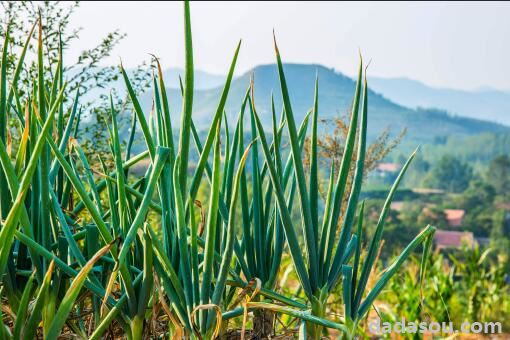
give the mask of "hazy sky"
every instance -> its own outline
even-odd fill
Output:
[[[351,75],[356,71],[358,48],[367,60],[372,59],[369,75],[391,77],[410,77],[434,86],[473,89],[486,86],[510,90],[510,3],[392,3],[250,2],[199,2],[191,4],[194,51],[196,68],[215,73],[225,74],[239,38],[243,40],[237,71],[241,73],[256,65],[275,62],[272,44],[272,30],[275,29],[282,57],[287,62],[320,63]],[[128,34],[109,62],[115,64],[121,56],[125,65],[132,66],[149,59],[148,52],[159,56],[165,68],[183,66],[183,38],[182,3],[142,2],[83,2],[74,16],[74,25],[83,27],[80,40],[69,53],[74,56],[83,48],[92,46],[107,32],[117,28]]]

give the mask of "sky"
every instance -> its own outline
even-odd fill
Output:
[[[236,73],[240,74],[259,64],[273,63],[275,59],[272,43],[272,32],[274,28],[283,62],[318,63],[349,75],[354,75],[358,62],[358,49],[366,60],[372,59],[368,76],[403,77],[419,80],[431,86],[471,90],[486,87],[510,91],[510,3],[399,3],[267,2],[191,2],[191,11],[195,65],[199,69],[218,74],[226,74],[238,40],[243,39]],[[183,67],[183,4],[179,2],[82,2],[72,19],[74,27],[83,27],[80,38],[68,53],[72,59],[83,49],[93,47],[107,32],[117,29],[128,34],[106,62],[116,64],[120,56],[125,66],[134,66],[149,58],[149,53],[157,54],[165,68]]]

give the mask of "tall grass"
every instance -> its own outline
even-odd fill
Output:
[[[298,126],[293,112],[282,61],[275,41],[276,58],[283,104],[282,115],[278,120],[274,101],[272,107],[272,142],[269,141],[256,109],[253,82],[248,88],[231,135],[224,112],[241,44],[237,45],[206,139],[201,141],[193,121],[194,71],[190,11],[189,2],[184,2],[185,66],[182,94],[183,100],[178,137],[173,128],[168,95],[159,61],[154,58],[153,109],[149,122],[127,73],[121,64],[120,69],[136,118],[125,149],[119,128],[119,113],[112,101],[108,115],[113,166],[109,168],[102,159],[87,158],[76,137],[80,122],[79,93],[69,94],[66,89],[62,51],[58,63],[47,70],[45,64],[41,19],[30,33],[14,69],[8,69],[9,27],[4,41],[0,73],[0,214],[0,255],[1,291],[7,302],[12,327],[0,327],[2,338],[32,338],[37,334],[55,340],[63,330],[84,338],[99,339],[114,326],[121,329],[129,339],[141,339],[153,330],[151,320],[167,319],[166,335],[212,338],[225,334],[228,320],[252,311],[265,322],[265,311],[284,314],[301,320],[300,334],[319,339],[325,328],[338,329],[348,339],[356,334],[358,324],[366,315],[380,292],[414,250],[423,243],[425,257],[435,228],[427,227],[408,245],[394,263],[387,268],[369,292],[367,284],[383,235],[385,218],[395,191],[414,155],[410,157],[390,190],[365,256],[362,256],[363,204],[359,199],[363,179],[368,119],[368,89],[360,63],[348,134],[338,177],[329,175],[327,198],[324,203],[318,194],[323,174],[319,171],[317,145],[319,114],[318,79],[312,109]],[[285,248],[290,256],[303,293],[299,298],[281,295],[276,284]],[[37,57],[38,75],[25,87],[17,82],[32,35],[39,26]],[[328,296],[341,284],[346,312],[342,320],[329,320],[327,309]],[[147,151],[131,157],[130,152],[136,128],[141,130]],[[311,122],[310,171],[303,168],[303,146]],[[149,157],[149,166],[143,176],[134,180],[129,168]],[[7,127],[9,120],[22,131],[16,145],[11,145]],[[209,187],[207,206],[196,199],[202,185]],[[193,140],[199,158],[191,168],[190,149]],[[282,141],[286,136],[290,146],[287,160],[282,159],[287,153]],[[292,219],[294,206],[299,206],[300,220]],[[250,160],[250,172],[244,165]]]

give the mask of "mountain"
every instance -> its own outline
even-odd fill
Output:
[[[194,75],[194,85],[195,89],[200,90],[210,89],[221,86],[223,84],[225,77],[222,75],[218,75],[199,70],[195,70]],[[179,75],[182,77],[184,74],[184,70],[180,68],[171,68],[163,71],[163,76],[165,80],[165,84],[171,88],[179,89]]]
[[[467,91],[452,89],[430,87],[418,81],[405,78],[383,78],[371,77],[369,81],[372,89],[381,94],[390,100],[401,105],[412,108],[423,107],[431,107],[443,109],[453,113],[468,117],[488,120],[508,125],[510,125],[510,93],[490,88],[482,88],[472,91]]]
[[[414,144],[431,143],[451,135],[469,135],[484,132],[508,132],[510,128],[491,122],[457,116],[435,109],[412,109],[395,103],[370,89],[368,95],[368,128],[368,139],[373,140],[388,127],[394,136],[404,129],[408,131],[405,140]],[[301,120],[312,106],[313,102],[315,76],[319,77],[319,118],[347,117],[352,102],[355,86],[354,80],[334,70],[320,65],[306,64],[285,64],[284,69],[290,93],[292,108],[297,121]],[[281,111],[281,98],[279,81],[276,66],[271,64],[258,66],[233,80],[225,110],[229,119],[230,126],[234,124],[234,119],[237,115],[249,84],[251,75],[254,74],[256,109],[269,130],[271,124],[270,101],[271,92],[274,94],[278,116]],[[209,125],[219,100],[222,89],[221,85],[217,88],[196,90],[194,95],[193,116],[196,126],[204,128]],[[168,92],[172,115],[177,121],[181,110],[181,91],[169,87]],[[152,95],[148,93],[141,97],[141,103],[148,113],[152,102]]]

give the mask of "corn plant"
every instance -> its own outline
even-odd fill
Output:
[[[419,258],[411,257],[410,261],[404,266],[396,278],[389,284],[387,292],[383,296],[384,303],[388,308],[379,307],[379,313],[382,319],[393,322],[397,322],[404,317],[407,320],[422,320],[425,318],[431,318],[435,321],[440,322],[448,322],[452,321],[449,316],[455,313],[449,310],[451,305],[451,299],[455,292],[456,285],[454,281],[454,267],[449,266],[445,261],[444,257],[439,253],[435,253],[430,257],[428,269],[431,280],[420,286],[419,278],[420,264]],[[418,338],[417,334],[407,336],[410,338]]]

